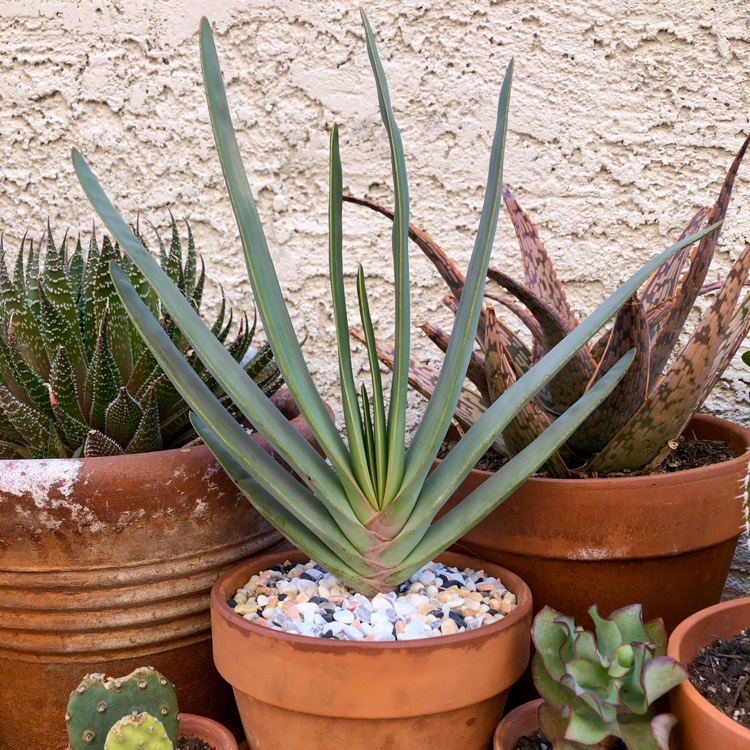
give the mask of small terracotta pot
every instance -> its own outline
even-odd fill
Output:
[[[203,716],[181,712],[179,719],[179,738],[193,737],[203,740],[215,750],[238,750],[238,744],[232,733],[220,723]],[[70,750],[69,745],[65,750]]]
[[[686,680],[670,691],[670,706],[678,721],[675,732],[680,750],[748,750],[750,746],[750,729],[744,727],[713,706]],[[718,604],[694,614],[679,625],[670,636],[667,654],[687,666],[699,649],[718,639],[729,639],[750,627],[750,596]]]
[[[493,743],[493,750],[514,750],[516,742],[522,737],[531,734],[539,728],[537,712],[543,700],[538,699],[519,706],[507,714],[502,720],[495,731]]]
[[[232,733],[220,723],[203,716],[192,714],[180,714],[179,731],[180,737],[196,737],[202,740],[217,750],[238,750],[238,745]]]
[[[214,660],[221,675],[232,684],[250,749],[329,750],[333,747],[360,750],[423,748],[433,750],[486,750],[502,710],[509,686],[522,674],[529,659],[532,595],[523,580],[496,565],[481,565],[488,574],[496,576],[517,596],[518,608],[499,623],[452,636],[404,642],[358,643],[312,638],[262,628],[239,617],[226,603],[253,574],[289,559],[295,561],[306,559],[300,552],[262,556],[237,566],[217,580],[211,595]],[[452,552],[437,558],[448,565],[477,567],[476,561]]]
[[[589,623],[587,609],[596,602],[602,615],[635,602],[642,603],[645,620],[662,617],[669,632],[692,613],[720,600],[743,521],[743,508],[750,458],[750,431],[721,419],[700,415],[694,418],[684,433],[698,438],[729,441],[737,453],[737,458],[719,464],[667,474],[607,479],[530,479],[460,540],[455,549],[476,554],[480,559],[498,563],[518,573],[532,588],[536,612],[546,604],[574,618],[581,624]],[[493,474],[474,469],[451,499],[451,508]]]

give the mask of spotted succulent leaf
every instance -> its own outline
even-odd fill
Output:
[[[89,423],[95,430],[105,430],[105,416],[107,407],[117,396],[123,384],[120,377],[120,373],[108,344],[107,327],[107,311],[103,315],[94,353],[88,375],[86,386],[87,401],[90,405],[88,409]]]
[[[162,437],[160,429],[159,410],[155,387],[151,386],[145,399],[142,403],[143,415],[134,435],[130,442],[125,449],[125,453],[132,454],[160,450],[162,446]]]
[[[79,422],[85,424],[85,418],[81,409],[80,389],[77,384],[75,374],[66,349],[60,346],[53,360],[50,376],[49,391],[49,400],[53,405],[58,405],[61,410]]]
[[[502,196],[518,239],[520,248],[526,285],[533,294],[556,310],[572,329],[579,322],[568,302],[565,292],[538,232],[526,213],[521,208],[510,190],[507,186],[503,186]]]
[[[50,430],[54,429],[52,421],[45,414],[17,399],[4,386],[0,386],[0,408],[18,433],[29,447],[43,452],[48,444]]]
[[[128,392],[126,388],[122,386],[116,399],[112,401],[106,409],[105,418],[105,432],[107,436],[123,448],[125,448],[133,437],[143,417],[143,411],[140,405]]]

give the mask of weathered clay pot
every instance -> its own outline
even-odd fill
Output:
[[[493,742],[493,750],[514,750],[516,743],[520,738],[531,734],[538,729],[537,711],[543,700],[538,699],[524,704],[511,711],[502,719],[495,732]]]
[[[482,565],[484,570],[499,577],[518,598],[518,608],[499,623],[453,636],[405,642],[357,643],[312,638],[264,629],[237,616],[225,602],[256,572],[285,561],[305,559],[301,553],[263,556],[237,566],[217,580],[211,595],[214,658],[219,672],[232,684],[250,749],[325,750],[336,747],[352,750],[389,750],[411,748],[438,750],[486,750],[502,710],[509,686],[521,675],[528,661],[530,643],[531,595],[523,580],[496,565]],[[447,564],[465,567],[476,562],[455,553],[446,553],[438,558]]]
[[[242,560],[273,547],[282,539],[234,486],[205,446],[112,458],[0,461],[0,699],[0,749],[27,750],[65,746],[65,707],[68,695],[85,673],[126,674],[146,662],[165,674],[176,684],[180,704],[185,711],[199,712],[241,731],[230,691],[213,666],[210,640],[209,591],[220,573]],[[286,399],[279,399],[284,413],[309,437],[308,427]]]
[[[604,616],[619,607],[641,602],[646,620],[662,617],[669,631],[693,612],[719,601],[743,521],[743,510],[750,458],[750,431],[717,418],[701,415],[694,418],[685,433],[699,438],[729,441],[739,457],[711,466],[672,473],[628,478],[571,480],[530,478],[497,509],[463,537],[455,548],[515,570],[532,588],[536,612],[547,604],[587,625],[587,609],[596,602]],[[456,503],[492,475],[488,472],[473,470],[450,502]]]
[[[216,721],[200,715],[181,713],[179,721],[179,738],[199,738],[216,750],[238,750],[238,744],[233,734],[225,727]],[[70,750],[69,746],[65,749]]]
[[[750,746],[750,730],[727,716],[712,705],[686,680],[670,692],[670,703],[672,711],[679,719],[675,732],[680,750],[747,750]],[[750,597],[717,604],[694,614],[676,627],[669,640],[667,654],[687,666],[699,648],[707,645],[720,638],[725,639],[733,637],[750,626]]]

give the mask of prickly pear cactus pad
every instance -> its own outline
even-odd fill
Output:
[[[97,673],[87,675],[71,694],[67,705],[66,720],[70,750],[104,750],[107,734],[119,720],[132,714],[146,712],[157,718],[164,726],[168,738],[173,745],[177,741],[179,717],[176,694],[172,683],[151,667],[140,667],[125,677],[113,678]]]
[[[173,750],[174,746],[168,737],[163,723],[147,712],[129,715],[124,717],[114,724],[107,734],[104,745],[104,750]]]

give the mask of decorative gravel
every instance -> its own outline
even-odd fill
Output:
[[[396,591],[369,598],[355,592],[315,563],[293,563],[287,562],[253,576],[228,603],[237,615],[262,627],[313,637],[353,641],[401,641],[455,634],[496,622],[516,608],[516,597],[497,579],[467,568],[463,571],[432,562],[420,569]]]

